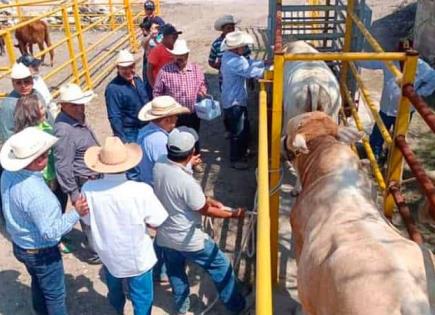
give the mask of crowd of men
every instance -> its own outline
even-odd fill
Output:
[[[88,264],[102,264],[108,289],[108,300],[118,314],[123,314],[126,298],[122,283],[128,284],[128,293],[136,315],[150,314],[153,302],[153,282],[169,281],[177,314],[186,314],[190,307],[188,279],[186,273],[186,262],[192,262],[203,268],[212,278],[221,300],[231,313],[242,314],[249,307],[239,289],[230,261],[201,227],[201,216],[221,218],[244,218],[244,208],[231,209],[205,194],[193,175],[204,171],[200,153],[200,120],[195,112],[195,104],[207,95],[208,91],[203,70],[196,63],[189,61],[189,44],[178,36],[183,33],[154,14],[155,6],[151,0],[144,3],[145,17],[141,26],[144,36],[142,44],[144,49],[142,78],[136,75],[136,60],[128,50],[120,50],[116,60],[117,75],[106,87],[105,96],[108,118],[113,134],[101,144],[86,119],[85,108],[96,95],[91,91],[83,91],[78,85],[71,83],[61,86],[58,102],[54,102],[47,85],[38,74],[40,60],[28,55],[21,56],[12,67],[11,76],[13,91],[0,103],[0,157],[2,212],[12,242],[14,255],[26,268],[31,277],[32,305],[37,314],[67,314],[65,285],[62,253],[71,253],[73,245],[67,235],[78,221],[87,240]],[[266,65],[248,57],[253,39],[246,33],[234,30],[238,19],[229,15],[218,18],[214,26],[221,34],[212,45],[208,64],[219,71],[224,122],[228,135],[231,167],[237,170],[246,169],[249,138],[247,79],[262,77]],[[67,211],[68,198],[74,208]]]

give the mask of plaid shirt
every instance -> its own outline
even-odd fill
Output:
[[[194,104],[196,103],[199,91],[206,93],[207,89],[204,75],[200,67],[196,64],[188,63],[185,69],[181,70],[178,67],[175,63],[170,63],[162,67],[158,75],[154,86],[153,93],[154,97],[165,95],[171,96],[182,105],[188,108],[194,113]]]

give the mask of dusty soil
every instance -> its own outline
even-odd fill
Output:
[[[207,66],[207,60],[209,45],[218,35],[213,29],[214,18],[229,12],[242,18],[241,28],[249,31],[255,36],[258,43],[253,55],[262,59],[263,53],[267,12],[267,0],[254,0],[232,1],[168,0],[162,2],[162,17],[174,24],[184,32],[182,36],[187,39],[191,50],[191,60],[200,64],[206,72],[210,90],[213,95],[219,97],[216,72]],[[256,185],[254,169],[256,162],[255,155],[250,161],[251,169],[247,171],[234,171],[228,167],[228,145],[223,136],[224,130],[221,120],[202,123],[200,136],[203,140],[202,154],[206,164],[206,173],[198,178],[207,193],[231,206],[243,206],[252,208]],[[70,234],[76,249],[75,253],[64,256],[67,290],[67,303],[70,314],[114,314],[105,297],[107,292],[100,266],[92,266],[86,263],[87,253],[82,247],[83,238],[78,224]],[[286,172],[281,190],[279,284],[274,293],[275,314],[300,314],[300,307],[297,301],[296,265],[292,251],[289,218],[292,201],[290,194],[295,177]],[[0,258],[0,314],[31,315],[30,286],[30,279],[23,265],[17,262],[11,253],[11,247],[3,226],[0,228],[0,250],[3,254]],[[245,252],[241,247],[243,225],[242,222],[215,220],[215,239],[232,259],[238,253],[242,252],[239,276],[244,283],[244,288],[249,291],[249,281],[254,273],[252,259],[247,259]],[[111,133],[104,104],[104,89],[113,74],[96,89],[99,96],[87,109],[88,120],[97,134],[98,138],[102,140]],[[199,270],[193,268],[189,275],[195,302],[195,315],[216,297],[216,293],[208,277]],[[152,314],[166,314],[174,312],[169,287],[155,285],[155,305]],[[426,144],[434,141],[421,136],[427,132],[422,126],[420,118],[416,117],[412,123],[410,137],[413,144],[422,151],[421,156],[430,156]],[[378,20],[391,13],[401,4],[394,0],[367,0],[373,11],[373,20]],[[364,76],[374,98],[379,100],[382,81],[381,72],[367,71]],[[253,149],[255,153],[256,133],[256,94],[252,92],[250,110],[252,123]],[[56,65],[69,59],[65,46],[56,52]],[[85,37],[86,45],[91,44],[105,33],[101,32],[88,32]],[[209,314],[226,314],[223,307],[219,302]],[[7,92],[10,88],[10,81],[0,79],[0,90]],[[54,87],[69,74],[64,74],[49,81],[50,86]],[[62,37],[60,33],[52,31],[52,42]],[[127,303],[126,314],[132,314],[131,304]],[[0,64],[4,65],[6,61],[5,57],[0,57]],[[44,67],[42,72],[46,73],[51,69]],[[299,3],[302,1],[286,1],[286,3]],[[141,51],[135,55],[140,61]],[[370,124],[366,123],[367,129],[370,130]],[[248,218],[244,225],[246,230]],[[118,40],[114,36],[113,43]],[[140,66],[137,73],[141,73]]]

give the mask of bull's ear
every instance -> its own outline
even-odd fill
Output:
[[[296,135],[293,140],[292,147],[295,152],[306,154],[309,153],[309,150],[308,150],[305,138],[302,134],[296,134]]]
[[[337,133],[337,138],[338,140],[347,144],[352,144],[363,138],[365,134],[364,132],[360,131],[353,127],[349,127],[345,126],[347,127],[339,127]]]

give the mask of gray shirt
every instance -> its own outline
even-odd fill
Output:
[[[82,124],[66,114],[62,112],[56,118],[54,126],[54,133],[59,139],[54,148],[55,164],[57,179],[63,191],[69,194],[73,203],[78,199],[80,192],[80,183],[84,183],[89,177],[93,177],[98,174],[87,168],[84,162],[84,155],[86,150],[92,146],[98,145],[98,142],[92,130],[86,124]]]
[[[158,228],[156,239],[158,245],[177,250],[190,252],[204,249],[204,241],[209,237],[201,229],[201,213],[198,211],[206,204],[206,198],[201,187],[193,177],[190,169],[169,160],[164,156],[155,164],[153,172],[154,178],[154,192],[168,213],[168,219]]]

